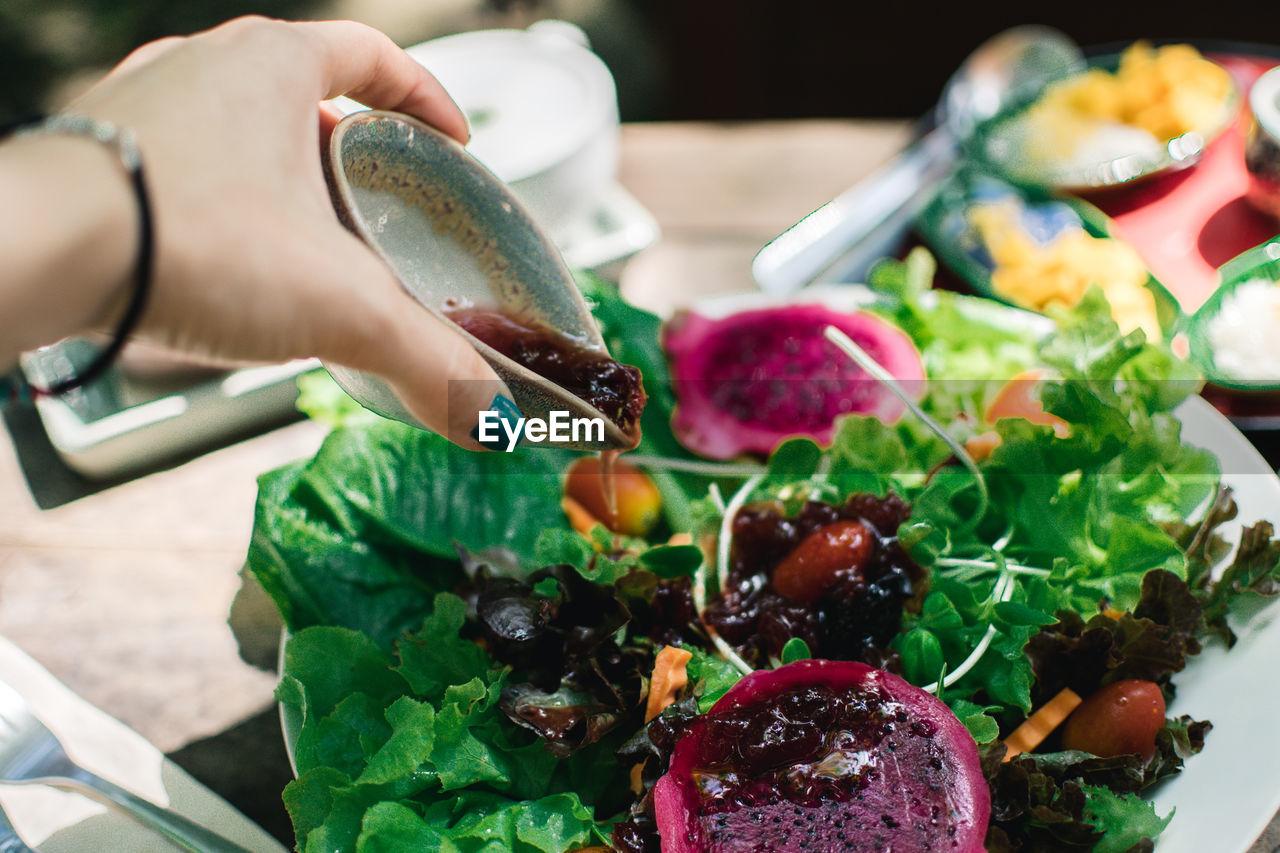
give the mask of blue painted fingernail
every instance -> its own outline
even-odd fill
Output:
[[[518,443],[523,429],[523,416],[514,401],[504,395],[499,394],[494,397],[488,408],[479,412],[477,416],[477,426],[469,433],[475,441],[490,450],[513,450]]]

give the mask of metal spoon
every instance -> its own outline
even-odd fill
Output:
[[[826,273],[834,275],[837,261],[840,280],[862,280],[874,262],[890,254],[916,212],[928,201],[932,189],[950,172],[959,156],[962,142],[983,122],[1012,106],[1032,100],[1048,83],[1083,70],[1086,62],[1078,46],[1057,30],[1041,26],[1019,26],[996,35],[971,54],[949,80],[934,113],[935,126],[879,170],[804,218],[760,250],[751,264],[755,282],[766,292],[787,295]]]
[[[467,337],[505,383],[524,417],[549,419],[552,411],[568,412],[571,418],[601,418],[604,440],[554,442],[555,446],[586,450],[630,449],[636,440],[582,399],[523,367],[459,328],[445,312],[465,308],[495,309],[530,320],[566,336],[576,347],[607,354],[606,346],[578,288],[557,249],[506,186],[457,143],[415,118],[392,112],[368,111],[349,115],[335,127],[324,163],[331,196],[340,219],[387,262],[409,293],[429,311]],[[419,427],[424,426],[408,412],[389,386],[376,376],[335,365],[325,365],[341,386],[364,406],[380,414]]]

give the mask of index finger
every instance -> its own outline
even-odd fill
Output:
[[[463,114],[446,90],[429,72],[380,31],[353,21],[324,21],[299,24],[320,44],[326,99],[346,94],[372,108],[393,110],[414,115],[465,144],[469,137],[469,127]]]

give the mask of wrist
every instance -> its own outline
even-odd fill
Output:
[[[128,178],[114,152],[92,139],[59,133],[15,138],[0,144],[0,197],[6,200],[0,212],[0,256],[5,257],[7,269],[0,272],[0,314],[22,320],[0,331],[5,349],[0,358],[80,332],[110,327],[125,309],[137,260],[139,227],[138,214]]]

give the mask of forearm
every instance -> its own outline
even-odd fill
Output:
[[[316,104],[345,93],[374,108],[402,111],[427,121],[465,143],[467,121],[437,80],[383,34],[354,22],[286,22],[244,17],[199,35],[150,43],[129,57],[68,108],[73,113],[120,124],[136,133],[144,168],[151,235],[146,281],[138,275],[141,211],[128,173],[111,149],[85,137],[43,135],[0,142],[0,372],[22,351],[85,330],[119,331],[139,293],[147,302],[128,336],[206,359],[275,362],[309,356],[382,376],[423,424],[470,447],[475,412],[490,404],[501,381],[466,339],[413,300],[380,257],[340,224],[328,199],[317,141],[325,129]],[[470,395],[450,393],[452,380],[469,380]]]
[[[0,145],[0,371],[14,362],[21,351],[52,342],[67,335],[109,325],[121,310],[136,261],[138,215],[126,175],[114,152],[90,139],[72,136],[42,135],[13,139]]]

